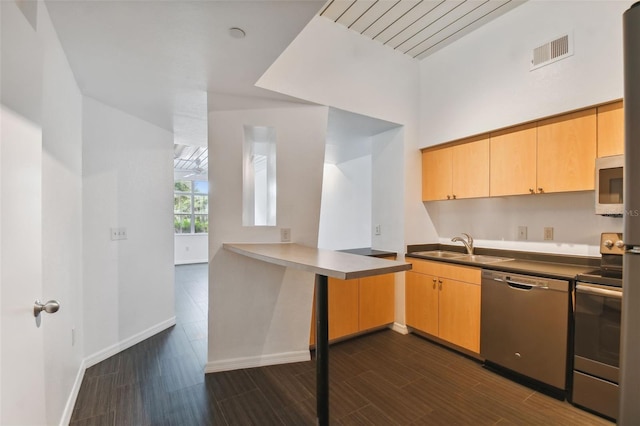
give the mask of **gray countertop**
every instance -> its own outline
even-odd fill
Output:
[[[373,249],[370,247],[366,247],[364,248],[355,248],[353,249],[337,250],[344,253],[356,254],[365,256],[376,257],[396,257],[398,253],[394,252]]]
[[[402,271],[410,269],[411,264],[368,256],[363,256],[329,250],[325,250],[292,243],[267,243],[245,244],[223,243],[223,249],[245,256],[281,266],[299,269],[325,276],[344,279],[358,278]]]
[[[478,267],[484,269],[526,274],[561,279],[574,280],[576,275],[598,269],[600,265],[600,257],[594,257],[551,254],[498,249],[476,248],[473,253],[478,254],[510,258],[510,260],[486,264],[443,258],[436,258],[412,254],[413,252],[433,250],[440,250],[464,252],[463,247],[435,244],[411,245],[407,247],[407,257]]]

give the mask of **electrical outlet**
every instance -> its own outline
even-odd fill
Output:
[[[518,226],[517,237],[518,240],[527,240],[527,227],[525,226]]]
[[[290,242],[291,240],[291,232],[290,228],[281,228],[280,233],[281,231],[281,242]]]
[[[552,227],[544,227],[544,240],[553,240],[554,238],[554,228]]]
[[[381,226],[382,225],[379,224],[375,225],[375,235],[381,235]]]
[[[127,238],[127,232],[126,228],[122,227],[117,227],[119,228],[112,228],[110,229],[111,233],[111,240],[126,240]]]

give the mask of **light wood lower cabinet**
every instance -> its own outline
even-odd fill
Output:
[[[358,334],[367,330],[378,328],[394,322],[395,308],[395,274],[386,274],[363,278],[348,280],[343,280],[332,278],[328,278],[328,304],[329,340],[335,340]],[[315,345],[315,295],[311,323],[310,344]]]
[[[412,259],[413,269],[406,272],[406,286],[405,290],[406,304],[406,321],[407,325],[434,336],[475,353],[479,353],[480,345],[480,290],[481,270],[476,268]]]

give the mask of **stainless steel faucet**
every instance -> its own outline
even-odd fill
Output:
[[[464,245],[469,255],[473,255],[473,249],[474,251],[473,243],[473,239],[470,235],[466,233],[462,233],[462,236],[466,237],[466,241],[463,237],[457,236],[451,239],[452,242],[462,242]]]

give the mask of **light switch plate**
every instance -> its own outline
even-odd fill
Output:
[[[280,229],[281,235],[281,242],[290,242],[291,240],[291,232],[290,228],[282,228]]]
[[[553,240],[554,238],[554,228],[552,227],[545,227],[544,230],[544,240]]]
[[[110,229],[111,233],[111,240],[126,240],[127,238],[127,231],[125,227],[118,227],[116,228],[112,228]]]

